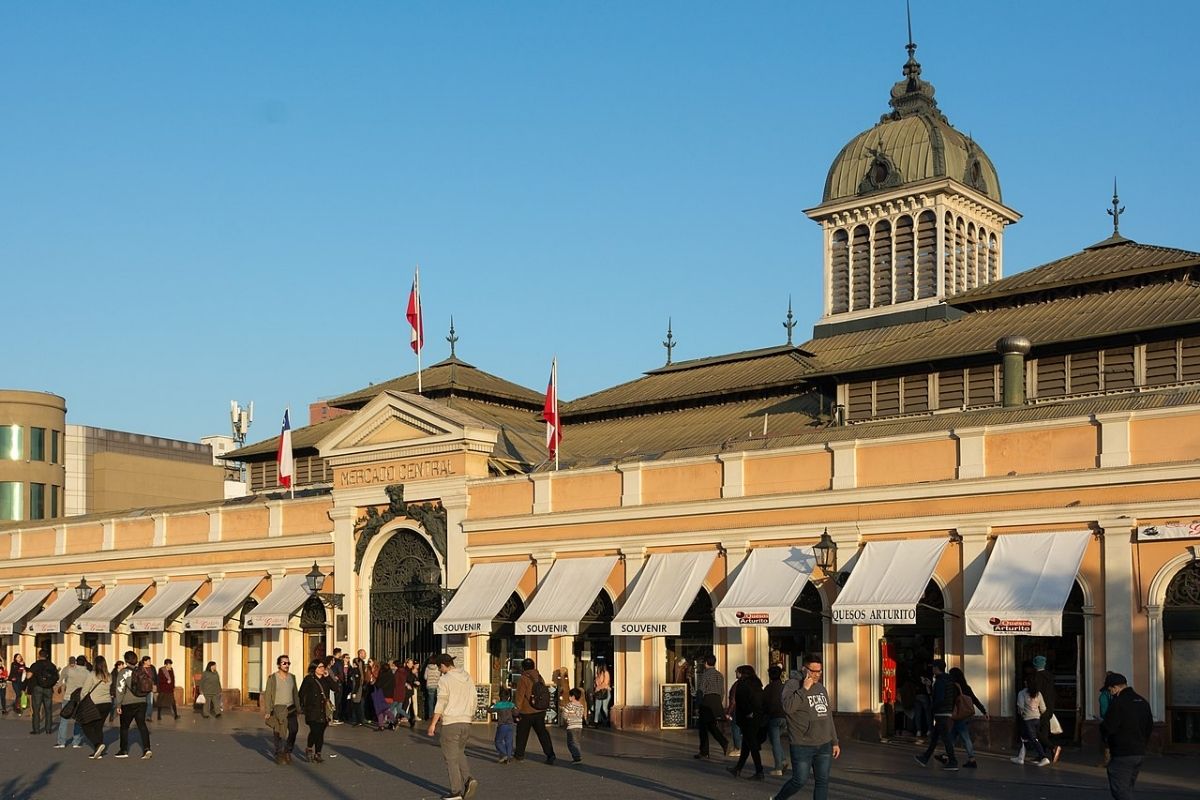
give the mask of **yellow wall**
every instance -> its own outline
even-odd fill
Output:
[[[166,537],[168,545],[181,545],[207,542],[210,526],[210,519],[208,513],[202,513],[189,514],[167,517],[167,533]]]
[[[241,540],[259,538],[264,538],[268,535],[269,521],[269,513],[268,508],[261,506],[222,511],[221,536],[223,540]]]
[[[154,521],[150,518],[141,517],[137,518],[117,520],[114,525],[114,542],[116,550],[126,550],[152,547],[154,537]]]
[[[574,475],[567,473],[554,476],[552,484],[552,506],[555,511],[566,511],[620,506],[622,490],[622,476],[615,471]]]
[[[89,513],[96,513],[224,499],[224,472],[222,468],[212,465],[167,460],[110,452],[94,454],[89,472],[88,495]]]
[[[1200,417],[1191,415],[1130,421],[1130,447],[1132,464],[1142,464],[1196,460],[1200,455]]]
[[[721,464],[715,460],[711,462],[696,463],[654,468],[643,468],[641,475],[642,485],[642,503],[647,504],[656,504],[720,498],[723,476]]]
[[[21,536],[21,557],[30,557],[49,556],[54,554],[56,539],[55,531],[50,528],[41,528],[37,529],[24,531]]]
[[[70,554],[94,552],[101,550],[103,542],[103,527],[101,524],[69,526],[66,543],[66,551]]]
[[[990,477],[1012,474],[1032,474],[1097,468],[1099,429],[1089,424],[1064,428],[1033,429],[1008,433],[989,434],[985,441],[986,475]]]
[[[296,503],[289,502],[283,505],[283,535],[291,535],[323,532],[329,532],[333,530],[333,524],[329,514],[330,505],[327,500],[320,502]]]
[[[747,457],[744,463],[744,483],[746,495],[757,495],[825,490],[830,488],[832,477],[832,453],[825,451],[768,457]]]
[[[475,519],[522,515],[531,513],[533,501],[533,484],[528,480],[513,480],[502,482],[468,485],[471,500],[467,514],[469,519]]]
[[[955,479],[957,469],[957,443],[948,437],[943,440],[908,442],[874,446],[859,446],[856,455],[858,485],[863,487],[917,483]]]

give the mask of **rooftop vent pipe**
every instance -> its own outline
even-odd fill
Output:
[[[1016,334],[1000,338],[996,344],[996,351],[1002,355],[1002,403],[1004,408],[1025,405],[1025,357],[1031,350],[1032,344],[1028,338]]]

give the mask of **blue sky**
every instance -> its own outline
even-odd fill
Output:
[[[453,313],[464,361],[541,391],[556,353],[564,399],[625,381],[662,364],[666,322],[672,316],[680,360],[782,343],[788,294],[793,295],[801,342],[820,313],[820,234],[802,212],[818,203],[828,165],[847,139],[877,122],[905,58],[904,3],[698,2],[315,3],[287,2],[0,3],[0,289],[8,335],[0,387],[54,391],[67,397],[71,422],[191,439],[228,430],[228,400],[256,401],[253,441],[275,434],[285,404],[303,422],[307,403],[413,370],[403,312],[414,264],[421,265],[430,364],[448,355],[444,334]],[[1138,241],[1200,250],[1194,196],[1200,173],[1194,51],[1196,4],[1088,2],[989,4],[912,0],[917,55],[947,117],[984,147],[999,170],[1005,202],[1025,215],[1005,236],[1006,275],[1070,253],[1107,236],[1112,177],[1120,179],[1124,234]]]

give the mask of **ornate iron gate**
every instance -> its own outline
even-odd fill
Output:
[[[442,609],[439,566],[433,551],[420,535],[408,530],[397,532],[382,548],[373,570],[370,600],[372,654],[376,659],[412,658],[422,663],[435,653],[436,641],[433,631],[433,622]]]

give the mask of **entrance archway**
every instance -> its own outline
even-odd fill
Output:
[[[1184,566],[1171,580],[1166,591],[1163,610],[1163,631],[1165,638],[1166,719],[1168,728],[1168,742],[1173,746],[1191,749],[1200,745],[1200,625],[1200,563],[1193,561]]]
[[[326,647],[327,617],[325,606],[319,597],[311,596],[301,608],[300,625],[303,637],[304,655],[303,669],[307,670],[310,661],[316,659],[324,659],[327,653]]]
[[[768,628],[769,654],[769,666],[782,665],[785,677],[799,670],[801,661],[807,653],[821,655],[823,640],[823,605],[819,590],[810,582],[806,582],[792,608],[789,628],[776,627]]]
[[[1018,691],[1023,685],[1026,675],[1034,670],[1032,659],[1040,655],[1046,658],[1046,670],[1054,676],[1055,696],[1052,700],[1055,713],[1063,729],[1062,740],[1072,742],[1079,742],[1082,731],[1080,688],[1083,684],[1085,648],[1084,643],[1085,628],[1084,591],[1078,579],[1073,584],[1063,611],[1062,634],[1056,637],[1015,636],[1015,665],[1018,671],[1015,685]]]
[[[436,640],[432,624],[442,609],[440,583],[431,579],[441,573],[435,553],[422,536],[410,530],[400,530],[383,545],[373,567],[370,597],[371,648],[376,659],[412,658],[422,665],[436,653]]]

